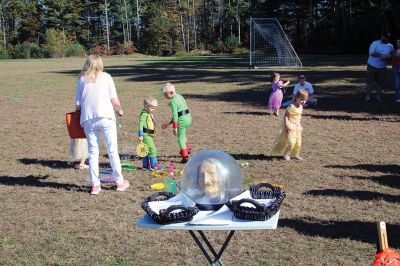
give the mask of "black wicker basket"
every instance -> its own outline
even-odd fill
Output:
[[[149,202],[154,201],[160,201],[167,200],[173,197],[175,195],[170,192],[161,191],[163,192],[157,192],[151,196],[146,199],[141,205],[141,206],[145,211],[153,220],[159,224],[166,224],[186,222],[192,220],[193,216],[197,214],[199,210],[195,207],[189,207],[181,205],[173,205],[165,209],[161,209],[159,215],[150,208]],[[176,210],[182,210],[178,212],[173,212]]]
[[[228,202],[227,205],[234,214],[234,216],[240,219],[251,220],[264,221],[269,219],[279,211],[280,205],[286,196],[284,192],[279,188],[267,183],[262,183],[257,185],[251,186],[249,190],[252,198],[247,198],[239,200],[233,200]],[[275,199],[267,205],[266,205],[257,201],[257,199]],[[255,207],[241,206],[245,203],[249,203]],[[262,188],[267,188],[270,190],[265,190]]]

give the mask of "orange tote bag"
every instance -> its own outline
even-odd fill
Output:
[[[86,138],[86,136],[83,129],[80,124],[80,111],[74,111],[76,112],[71,112],[66,114],[66,122],[68,131],[71,139],[84,138]]]

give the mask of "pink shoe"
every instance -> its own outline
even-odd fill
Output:
[[[284,155],[283,158],[285,161],[290,161],[291,160],[289,155]]]
[[[79,165],[78,168],[80,170],[89,169],[89,166],[86,164],[82,164],[84,165]]]
[[[303,161],[303,158],[299,156],[298,156],[293,157],[297,160],[301,161],[302,159]]]
[[[116,190],[121,192],[126,190],[129,186],[129,184],[128,180],[124,180],[121,184],[117,184],[117,188]]]
[[[98,195],[100,193],[101,189],[101,187],[99,186],[92,186],[91,193],[89,194],[94,195]]]

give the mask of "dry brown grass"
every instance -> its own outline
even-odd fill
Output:
[[[143,97],[153,95],[161,101],[155,118],[159,125],[169,119],[169,107],[158,91],[164,81],[176,82],[179,91],[186,96],[194,122],[189,134],[194,150],[219,149],[227,151],[238,160],[248,161],[251,166],[242,168],[246,184],[265,182],[284,184],[287,194],[281,212],[278,230],[237,232],[221,259],[228,265],[369,265],[373,261],[377,236],[375,222],[382,220],[387,222],[389,246],[400,250],[400,223],[399,106],[392,102],[393,93],[386,91],[383,103],[364,103],[360,101],[364,88],[364,58],[350,57],[317,57],[305,58],[305,69],[279,69],[283,78],[294,81],[298,72],[306,72],[317,89],[319,104],[317,108],[305,110],[303,120],[304,132],[302,153],[304,162],[285,162],[268,153],[282,119],[268,115],[266,108],[269,69],[247,70],[245,61],[239,58],[215,57],[171,58],[141,57],[114,57],[105,59],[106,70],[114,76],[120,98],[126,113],[119,135],[120,154],[131,154],[136,143],[136,128]],[[158,180],[145,172],[137,171],[124,173],[132,185],[125,193],[116,193],[112,188],[103,190],[98,197],[89,196],[84,172],[75,170],[67,164],[69,139],[66,131],[64,114],[74,109],[74,87],[77,74],[83,63],[83,58],[54,60],[0,61],[0,112],[2,119],[0,146],[0,265],[41,265],[45,264],[108,265],[202,265],[207,263],[187,232],[144,230],[134,226],[144,213],[140,207],[141,201],[152,193],[147,187]],[[176,141],[170,132],[159,129],[155,141],[164,164],[178,161]],[[218,233],[209,236],[220,245],[226,234]],[[102,162],[107,165],[107,158],[103,157]]]

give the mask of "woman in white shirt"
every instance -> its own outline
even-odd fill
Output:
[[[129,187],[129,182],[123,178],[121,165],[118,151],[116,121],[115,113],[120,116],[123,116],[123,112],[117,96],[115,85],[111,76],[107,73],[103,72],[103,63],[99,55],[90,55],[87,59],[84,65],[77,83],[76,92],[76,103],[77,109],[81,111],[80,122],[85,132],[88,141],[90,182],[92,186],[91,195],[97,195],[101,191],[101,187],[99,177],[99,151],[100,137],[103,136],[110,162],[113,172],[112,176],[117,185],[117,191],[123,191]]]

